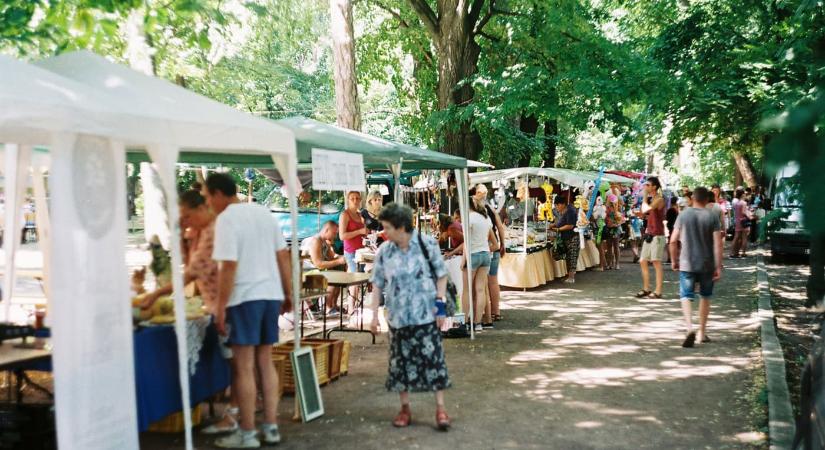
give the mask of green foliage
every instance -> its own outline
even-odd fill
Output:
[[[328,19],[324,12],[329,3],[318,0],[308,2],[299,0],[273,1],[264,4],[256,4],[255,11],[265,7],[269,14],[257,15],[249,25],[254,31],[249,39],[237,53],[208,68],[206,75],[191,82],[193,89],[220,101],[256,114],[275,119],[297,115],[312,117],[322,121],[334,121],[335,116],[330,63],[331,57],[329,48],[319,39],[328,25]]]

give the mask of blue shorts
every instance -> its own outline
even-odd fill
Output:
[[[229,345],[246,346],[269,345],[277,343],[279,337],[278,320],[282,302],[274,300],[258,300],[254,301],[248,301],[236,306],[228,307],[226,311],[226,322],[229,327]]]
[[[470,266],[472,270],[485,266],[491,266],[491,252],[487,251],[479,251],[481,252],[472,253],[470,259]]]
[[[494,251],[496,252],[491,252],[491,259],[490,263],[489,276],[497,276],[498,271],[501,258],[501,255],[499,251]]]
[[[709,299],[712,297],[714,284],[712,272],[703,273],[701,272],[688,272],[680,271],[680,299],[693,301],[695,298],[695,284],[699,282],[699,295],[701,299]]]

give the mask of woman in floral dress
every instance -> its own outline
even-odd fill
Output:
[[[414,230],[412,222],[412,210],[406,206],[390,203],[378,215],[388,239],[380,248],[376,256],[371,281],[374,287],[372,297],[373,318],[371,328],[374,333],[378,331],[377,309],[382,291],[386,302],[390,335],[389,367],[386,388],[390,391],[399,393],[401,409],[392,424],[397,427],[409,426],[411,419],[409,392],[434,392],[436,400],[436,426],[445,432],[450,426],[450,420],[445,410],[443,390],[450,386],[440,331],[436,325],[435,312],[435,300],[445,301],[447,281],[447,272],[437,241]]]

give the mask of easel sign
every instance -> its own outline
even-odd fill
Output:
[[[366,180],[363,159],[363,155],[359,154],[312,148],[312,169],[313,177],[312,188],[317,191],[363,191],[366,184]]]
[[[305,423],[320,417],[324,414],[324,408],[319,385],[317,379],[314,358],[311,347],[306,346],[291,352],[290,355],[295,382],[297,396],[300,401],[300,408],[302,420]]]

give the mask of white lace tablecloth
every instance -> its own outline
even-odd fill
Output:
[[[189,366],[189,372],[192,376],[196,371],[196,366],[198,362],[208,326],[211,322],[211,316],[207,315],[200,318],[192,320],[187,320],[186,325],[187,349],[187,358]]]

